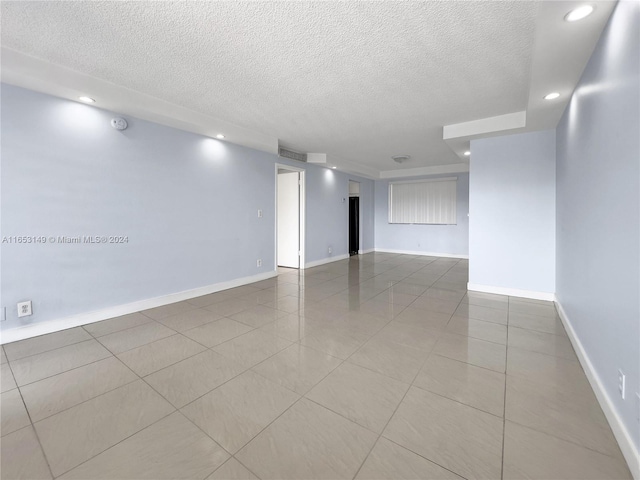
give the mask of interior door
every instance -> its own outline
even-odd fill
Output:
[[[282,267],[299,268],[299,264],[300,236],[299,232],[300,210],[299,179],[299,172],[277,173],[277,265]]]

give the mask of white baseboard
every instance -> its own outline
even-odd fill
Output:
[[[375,248],[375,252],[387,253],[404,254],[424,256],[442,257],[451,258],[467,259],[470,257],[467,255],[458,254],[442,253],[432,252],[403,250]]]
[[[268,279],[277,276],[277,271],[271,271],[252,276],[245,277],[184,291],[107,308],[101,310],[74,315],[69,317],[22,326],[2,331],[0,335],[0,345],[37,336],[55,332],[112,318],[193,298]]]
[[[370,253],[375,251],[374,247],[369,249],[361,250],[358,251],[358,254],[365,254]]]
[[[533,291],[524,290],[509,288],[483,285],[468,283],[467,286],[468,290],[472,291],[517,297],[533,299],[537,300],[554,301],[555,297],[554,293]]]
[[[555,302],[559,315],[583,369],[616,439],[624,457],[635,480],[640,480],[640,453],[635,446],[632,438],[616,409],[589,357],[575,331],[572,324],[562,306],[556,297]]]
[[[305,268],[310,268],[321,265],[347,259],[349,258],[349,254],[345,254],[336,256],[332,257],[329,257],[322,259],[310,262],[307,262],[304,267]]]

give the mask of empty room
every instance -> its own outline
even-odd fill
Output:
[[[24,1],[2,0],[0,68],[0,479],[214,480],[229,479],[432,479],[640,480],[640,1],[600,1]]]

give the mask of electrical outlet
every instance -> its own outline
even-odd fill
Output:
[[[24,301],[26,302],[21,302],[17,304],[18,317],[21,317],[28,316],[32,315],[32,305],[31,301]]]
[[[635,392],[637,393],[635,394],[636,398],[636,410],[637,422],[640,423],[640,393]]]
[[[262,267],[262,261],[263,260],[259,259],[257,261],[257,267]]]
[[[332,252],[332,247],[328,247],[328,253],[331,254]]]
[[[618,389],[621,397],[624,401],[625,397],[626,377],[622,370],[618,370]]]
[[[257,217],[260,218],[264,217],[263,216],[263,213],[261,209],[258,209],[257,213]]]
[[[0,312],[0,321],[5,321],[6,319],[6,307],[1,307]]]

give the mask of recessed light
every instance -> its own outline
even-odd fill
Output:
[[[464,156],[470,156],[471,154],[471,152],[469,151],[465,151],[464,154]]]
[[[335,166],[330,167],[333,169],[334,169],[338,168]]]
[[[86,103],[95,103],[95,99],[92,98],[87,96],[81,96],[80,95],[79,100]]]
[[[594,7],[590,5],[583,5],[576,8],[569,12],[564,18],[567,22],[572,22],[580,20],[588,16],[594,11]]]
[[[560,97],[560,93],[556,92],[555,92],[547,94],[543,98],[546,100],[552,100],[557,98]]]
[[[218,134],[217,133],[216,138],[220,139],[224,139],[225,137],[226,136],[222,134]]]

